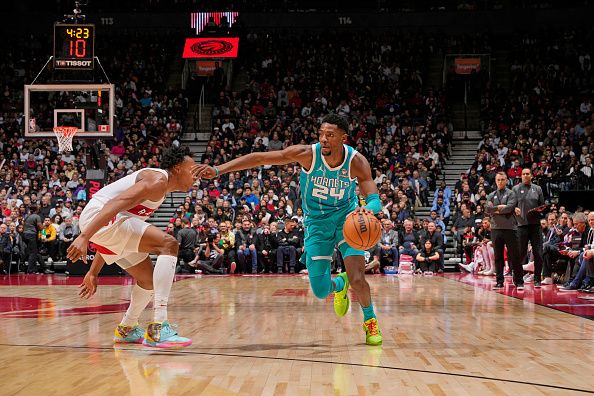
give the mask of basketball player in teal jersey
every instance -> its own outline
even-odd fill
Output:
[[[369,163],[365,157],[344,143],[348,129],[348,123],[344,118],[331,113],[323,119],[319,132],[319,143],[312,145],[294,145],[280,151],[251,153],[219,166],[198,165],[197,176],[211,179],[223,174],[265,165],[281,165],[297,162],[302,166],[300,181],[304,215],[305,236],[304,251],[301,261],[305,260],[312,290],[316,297],[324,299],[334,291],[334,308],[337,316],[345,316],[350,304],[348,294],[349,283],[356,293],[364,314],[364,327],[367,345],[378,345],[382,343],[382,337],[374,311],[369,287],[364,274],[365,268],[364,251],[352,248],[345,241],[343,235],[343,226],[346,216],[353,211],[374,214],[382,210],[376,185],[373,180]],[[331,262],[333,251],[337,244],[344,259],[347,272],[331,279]],[[356,181],[365,197],[366,207],[359,207],[356,192]]]

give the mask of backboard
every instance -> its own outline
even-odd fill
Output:
[[[41,84],[39,85],[25,85],[24,93],[25,117],[25,138],[38,138],[55,137],[53,128],[57,126],[73,126],[79,128],[76,138],[112,138],[114,131],[114,115],[115,95],[114,84]]]

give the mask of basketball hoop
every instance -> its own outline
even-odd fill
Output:
[[[56,136],[58,141],[59,151],[61,153],[65,151],[70,152],[74,150],[72,145],[73,141],[73,138],[78,131],[77,127],[60,126],[52,128]]]

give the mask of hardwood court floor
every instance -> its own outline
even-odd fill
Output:
[[[174,284],[169,317],[179,325],[180,334],[192,337],[194,345],[180,350],[156,350],[133,345],[114,350],[111,340],[114,328],[126,307],[129,294],[129,278],[102,278],[97,295],[87,302],[77,298],[77,286],[81,278],[22,276],[0,277],[0,364],[2,368],[1,395],[219,395],[543,395],[594,393],[594,321],[473,285],[466,280],[443,277],[370,277],[374,302],[384,337],[383,347],[366,347],[361,327],[362,313],[356,302],[345,318],[335,318],[331,299],[318,302],[309,291],[307,278],[302,276],[184,277]],[[150,315],[147,311],[142,318],[144,324]]]

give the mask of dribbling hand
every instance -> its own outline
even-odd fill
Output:
[[[361,207],[357,207],[353,212],[353,213],[358,214],[360,213],[372,216],[374,216],[373,210],[372,212],[371,210]]]

